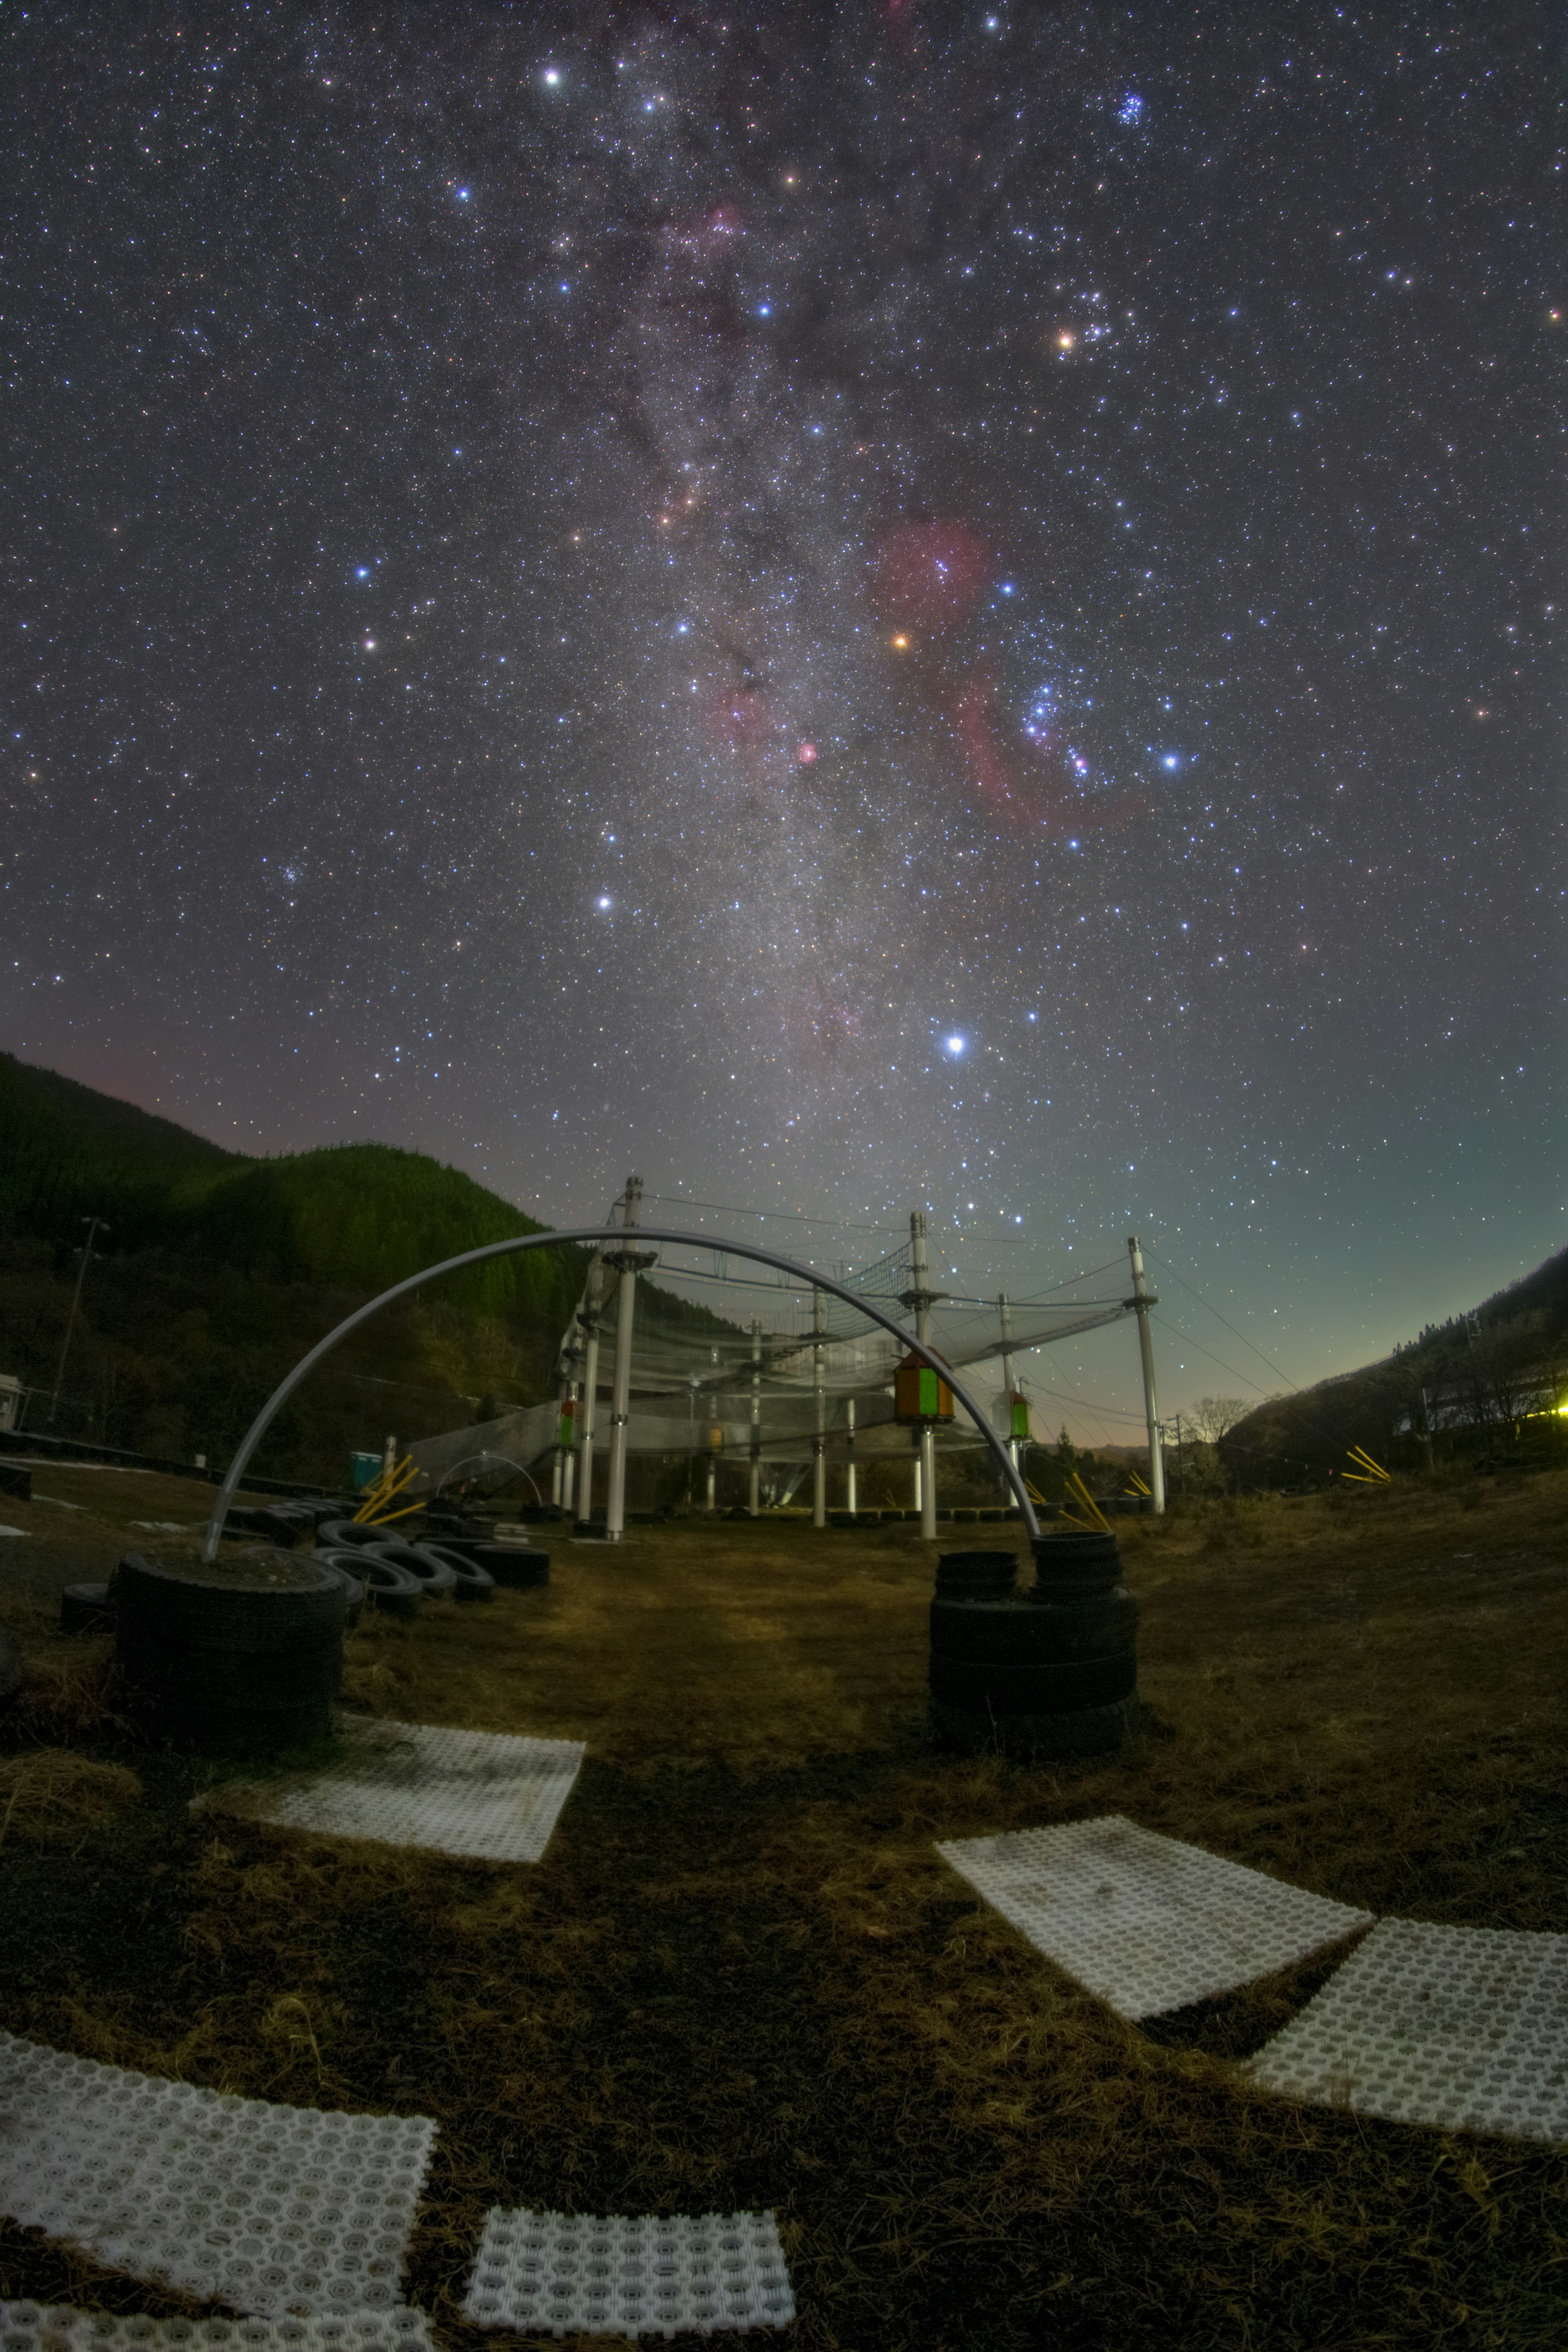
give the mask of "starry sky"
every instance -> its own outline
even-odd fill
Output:
[[[1028,1295],[1117,1255],[1131,1229],[1226,1322],[1168,1284],[1164,1401],[1281,1385],[1249,1346],[1300,1381],[1369,1359],[1563,1245],[1562,362],[1567,328],[1559,16],[1529,5],[57,5],[4,10],[4,839],[0,1043],[249,1150],[370,1136],[437,1152],[547,1219],[595,1219],[634,1168],[666,1216],[795,1246],[825,1265],[877,1256],[922,1204],[961,1288]],[[1134,1348],[1086,1341],[1080,1376],[1110,1408],[1135,1402]]]

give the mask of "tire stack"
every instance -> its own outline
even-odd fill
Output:
[[[271,1547],[259,1546],[210,1571],[160,1567],[136,1552],[123,1556],[114,1579],[117,1669],[125,1703],[147,1736],[210,1756],[265,1756],[325,1735],[342,1666],[342,1638],[350,1601],[341,1580],[306,1558]]]
[[[1136,1722],[1136,1599],[1121,1585],[1121,1557],[1115,1536],[1051,1530],[1034,1544],[1036,1583],[1026,1594],[1016,1595],[1016,1556],[1007,1552],[948,1554],[939,1559],[937,1589],[931,1609],[930,1709],[932,1732],[940,1744],[969,1753],[994,1747],[1012,1755],[1067,1756],[1104,1752],[1121,1746]]]

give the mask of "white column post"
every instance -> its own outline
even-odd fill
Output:
[[[605,1536],[609,1542],[622,1541],[625,1520],[625,1487],[636,1283],[637,1272],[655,1262],[655,1253],[638,1253],[624,1245],[617,1252],[606,1254],[606,1260],[618,1273],[616,1343],[612,1399],[610,1454]],[[642,1181],[640,1177],[629,1176],[623,1202],[623,1225],[629,1234],[638,1223]]]
[[[846,1507],[852,1516],[858,1512],[857,1466],[855,1449],[855,1399],[851,1395],[847,1402],[847,1454]]]
[[[752,1370],[749,1507],[751,1517],[755,1518],[760,1511],[762,1324],[759,1318],[753,1318],[751,1327],[752,1342]]]
[[[1135,1309],[1138,1322],[1145,1399],[1150,1462],[1150,1482],[1154,1513],[1163,1514],[1165,1508],[1165,1493],[1153,1355],[1149,1318],[1151,1307],[1158,1304],[1158,1296],[1148,1290],[1139,1239],[1132,1235],[1128,1241],[1134,1296],[1128,1303]]]
[[[826,1527],[826,1406],[824,1379],[824,1295],[819,1287],[813,1286],[813,1353],[815,1414],[813,1479],[813,1527],[819,1529]]]
[[[911,1265],[911,1290],[907,1298],[915,1310],[916,1336],[922,1346],[929,1345],[931,1335],[931,1309],[934,1299],[930,1286],[925,1215],[917,1210],[910,1217]],[[936,1535],[936,1492],[933,1425],[927,1421],[920,1425],[917,1503],[921,1514],[921,1537],[931,1540]]]

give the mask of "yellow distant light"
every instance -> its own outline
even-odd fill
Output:
[[[909,638],[903,635],[897,635],[892,637],[891,643],[894,649],[899,650],[908,649]]]

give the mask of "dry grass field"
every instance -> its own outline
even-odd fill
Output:
[[[154,1478],[64,1469],[36,1475],[52,1501],[1,1502],[0,1616],[24,1635],[32,1676],[0,1729],[0,2026],[116,2063],[283,2101],[432,2115],[441,2127],[408,2286],[454,2352],[486,2343],[455,2316],[484,2207],[497,2202],[591,2211],[775,2209],[795,2283],[797,2343],[828,2352],[1135,2352],[1168,2347],[1301,2352],[1560,2347],[1568,2339],[1568,2155],[1291,2106],[1247,2088],[1232,2071],[1317,1989],[1329,1959],[1138,2030],[1119,2022],[988,1911],[932,1851],[936,1840],[1113,1811],[1350,1903],[1433,1921],[1568,1931],[1568,1475],[1402,1486],[1356,1497],[1232,1503],[1122,1528],[1127,1581],[1142,1599],[1142,1736],[1115,1759],[1056,1768],[938,1756],[924,1745],[925,1612],[934,1561],[912,1528],[816,1536],[797,1524],[647,1528],[617,1553],[557,1542],[551,1587],[364,1628],[349,1641],[348,1703],[391,1717],[585,1739],[589,1757],[542,1864],[504,1870],[297,1835],[187,1802],[222,1771],[138,1747],[114,1717],[104,1643],[50,1634],[51,1596],[69,1576],[102,1575],[126,1542],[174,1543],[204,1515],[205,1489]],[[0,2222],[0,2294],[168,2312],[183,2307]]]

